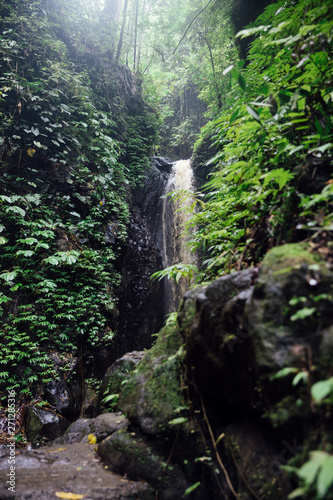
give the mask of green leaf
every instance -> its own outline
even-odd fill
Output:
[[[320,381],[312,385],[311,390],[311,394],[313,398],[316,402],[320,402],[328,396],[333,393],[333,377],[330,378],[326,380]]]
[[[298,498],[304,495],[305,493],[305,492],[304,488],[298,487],[300,488],[297,488],[290,493],[287,498],[288,500],[292,500],[296,498]]]
[[[0,200],[3,201],[7,201],[8,203],[12,203],[12,198],[8,196],[4,195],[0,195]],[[3,225],[2,227],[4,227]]]
[[[183,496],[186,496],[190,494],[191,493],[200,486],[201,482],[198,482],[194,484],[188,488],[186,490]]]
[[[17,271],[13,271],[11,272],[5,272],[0,274],[0,278],[4,279],[7,283],[11,284],[11,283],[15,278],[17,275]]]
[[[274,180],[278,185],[280,191],[294,176],[294,174],[282,168],[278,168],[271,171],[266,174],[263,175],[264,181],[264,187],[272,180]]]
[[[301,381],[303,382],[307,382],[309,377],[309,373],[306,371],[300,371],[300,372],[296,374],[295,378],[293,380],[292,385],[295,386]]]
[[[233,64],[229,66],[223,71],[223,73],[221,74],[225,75],[231,71],[234,67],[234,64]]]
[[[246,105],[246,108],[248,112],[257,122],[261,123],[260,121],[260,117],[256,111],[248,105]]]
[[[281,22],[277,27],[274,27],[269,30],[269,34],[275,34],[280,32],[281,31],[293,21],[283,21],[285,22]]]
[[[4,303],[8,302],[12,300],[11,298],[6,296],[2,294],[0,294],[0,303]]]
[[[48,263],[52,265],[57,266],[59,263],[59,258],[58,258],[55,256],[51,256],[49,257],[45,259],[44,258],[44,262]]]
[[[21,208],[17,206],[13,206],[11,207],[7,207],[6,209],[6,213],[12,212],[20,214],[23,217],[25,217],[26,211]]]
[[[49,280],[45,280],[39,283],[38,282],[37,288],[46,289],[51,289],[53,290],[57,288],[57,284],[53,281]]]
[[[7,243],[8,240],[5,238],[1,236],[0,237],[0,245],[2,245],[6,243]]]
[[[28,238],[24,239],[18,239],[18,242],[21,243],[26,244],[31,246],[32,245],[38,243],[38,240],[34,238]]]
[[[77,261],[77,257],[71,254],[70,254],[66,256],[66,261],[69,265],[73,264]]]
[[[292,297],[294,298],[290,299],[289,304],[292,306],[298,305],[299,303],[303,303],[307,302],[307,298],[305,297]]]
[[[304,149],[304,145],[298,145],[300,146],[292,147],[289,149],[289,154],[290,156],[299,151]]]
[[[46,243],[40,242],[39,244],[38,242],[37,248],[41,248],[48,249],[50,248],[48,244]]]
[[[302,479],[303,479],[306,485],[309,486],[313,484],[315,480],[321,466],[321,461],[319,460],[315,460],[311,459],[311,460],[307,462],[299,469],[298,468],[297,475]]]
[[[239,73],[237,80],[239,85],[242,89],[243,90],[245,91],[246,89],[246,81],[244,77],[240,74]]]
[[[333,143],[327,143],[321,146],[318,146],[309,150],[308,153],[319,152],[323,153],[327,151],[328,150],[333,148]]]
[[[20,251],[17,251],[15,255],[19,256],[21,255],[25,257],[31,257],[36,252],[29,250],[25,250],[27,251],[22,250],[18,250]]]
[[[176,418],[168,422],[171,425],[178,425],[184,423],[188,421],[188,418],[184,417],[179,417],[177,418]]]
[[[298,369],[294,367],[286,367],[282,369],[275,374],[271,376],[270,375],[270,380],[274,380],[277,379],[282,378],[291,374],[292,373],[297,373],[298,371]]]
[[[318,476],[317,481],[317,490],[321,498],[324,498],[327,492],[333,483],[333,456],[327,454],[322,463],[321,469]]]
[[[38,134],[40,133],[38,128],[31,127],[31,132],[36,136],[40,135]]]
[[[258,33],[259,32],[264,31],[268,31],[271,27],[271,25],[266,25],[268,26],[261,25],[261,26],[253,28],[249,28],[239,31],[236,35],[236,37],[242,37],[242,38],[246,37],[251,36]]]
[[[291,316],[291,321],[296,321],[300,319],[304,319],[311,316],[316,312],[316,308],[314,307],[310,308],[306,307],[302,309],[301,309]]]
[[[230,117],[229,124],[231,124],[239,117],[241,112],[240,108],[236,108],[233,112]]]
[[[108,402],[117,400],[119,396],[119,394],[113,394],[109,395],[102,399],[102,402],[103,404],[108,403]]]

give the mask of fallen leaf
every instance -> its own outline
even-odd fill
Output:
[[[48,453],[53,453],[61,451],[63,451],[67,450],[67,447],[61,447],[53,450],[49,450]]]
[[[90,433],[88,436],[88,442],[91,444],[95,444],[97,442],[97,438],[94,434]]]
[[[56,497],[63,499],[72,500],[79,500],[85,497],[87,495],[76,494],[69,492],[68,493],[64,492],[55,492]]]

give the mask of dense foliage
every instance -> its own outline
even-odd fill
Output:
[[[247,60],[225,65],[223,79],[229,87],[222,110],[208,127],[209,131],[216,129],[213,138],[219,151],[210,162],[215,171],[207,185],[205,199],[197,198],[199,209],[191,221],[197,230],[193,243],[194,248],[202,250],[206,257],[204,277],[210,277],[224,273],[228,269],[240,268],[257,262],[268,249],[278,244],[314,237],[317,244],[324,241],[326,256],[330,255],[330,233],[332,229],[332,144],[333,132],[332,113],[333,103],[332,32],[333,20],[329,2],[303,0],[289,4],[282,1],[270,5],[252,26],[238,33],[237,37],[256,36],[251,43]]]
[[[0,207],[1,252],[0,297],[2,317],[0,375],[4,388],[16,389],[31,396],[31,389],[36,382],[49,380],[53,369],[49,360],[50,351],[81,353],[85,358],[93,357],[95,345],[110,342],[114,334],[116,309],[114,290],[121,278],[112,265],[125,238],[129,212],[126,200],[128,185],[136,185],[144,173],[155,137],[157,120],[154,110],[143,102],[137,82],[126,68],[114,63],[109,53],[112,34],[106,28],[99,33],[96,29],[99,12],[92,8],[87,12],[80,3],[29,1],[0,2],[0,59],[0,116],[1,184]]]

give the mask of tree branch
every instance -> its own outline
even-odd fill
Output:
[[[174,50],[172,55],[174,55],[180,45],[185,37],[190,28],[199,15],[204,12],[209,5],[213,2],[213,0],[209,0],[209,1],[205,7],[200,11],[196,14],[186,29],[184,33],[179,42]]]

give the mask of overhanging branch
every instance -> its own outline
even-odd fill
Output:
[[[206,9],[214,0],[209,0],[209,1],[205,7],[200,11],[196,14],[186,29],[184,33],[176,47],[173,52],[173,56],[185,37],[190,28],[199,15],[205,11]]]

